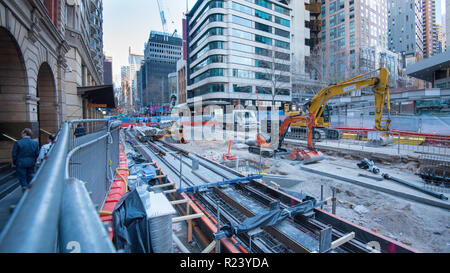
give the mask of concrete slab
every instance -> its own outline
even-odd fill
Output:
[[[357,142],[344,142],[332,141],[316,142],[316,148],[324,152],[330,151],[342,154],[349,154],[363,158],[365,157],[370,158],[386,159],[387,156],[391,159],[396,160],[403,158],[407,158],[417,161],[421,154],[433,154],[450,155],[450,149],[438,147],[420,146],[406,145],[402,146],[399,152],[398,146],[396,144],[384,147],[371,147],[363,145]],[[306,141],[290,139],[286,139],[285,144],[306,146]]]
[[[411,200],[425,204],[450,210],[450,201],[441,200],[395,182],[386,180],[380,181],[376,181],[372,179],[359,176],[360,173],[365,173],[371,175],[371,173],[352,166],[347,167],[329,163],[327,162],[320,162],[322,163],[304,166],[303,164],[300,168],[305,171],[316,174],[355,184],[356,185],[370,189],[382,192],[406,199]],[[408,182],[418,184],[416,185],[421,185],[420,178],[412,179],[409,176]],[[403,177],[399,177],[397,178],[406,179]],[[390,174],[394,176],[396,174]]]
[[[288,178],[281,176],[269,175],[265,175],[263,176],[263,180],[266,184],[267,183],[273,182],[284,188],[291,188],[303,182],[300,180],[289,178]]]

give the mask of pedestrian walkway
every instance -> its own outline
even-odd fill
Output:
[[[17,188],[17,189],[12,192],[4,198],[0,200],[0,233],[6,225],[11,215],[10,207],[18,204],[23,195],[22,191],[20,187]]]

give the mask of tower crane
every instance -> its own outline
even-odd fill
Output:
[[[167,19],[166,15],[166,11],[169,10],[164,6],[164,2],[161,0],[157,0],[158,7],[164,33],[169,33]],[[173,36],[178,33],[174,21],[171,21],[172,24],[174,28],[174,31],[172,35]]]

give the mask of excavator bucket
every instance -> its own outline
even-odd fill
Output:
[[[377,137],[369,137],[370,140],[369,141],[368,146],[375,147],[381,147],[388,146],[395,143],[395,139],[393,135],[389,132],[380,132],[375,136]]]
[[[325,159],[325,156],[319,151],[299,149],[298,148],[292,150],[288,158],[291,160],[295,160],[293,161],[299,160],[303,162],[303,164],[310,164],[315,163],[321,161]]]

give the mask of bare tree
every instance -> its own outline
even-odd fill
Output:
[[[276,51],[277,47],[274,45],[269,49],[271,61],[270,62],[264,61],[260,61],[260,67],[264,68],[265,70],[264,80],[268,80],[267,81],[266,87],[271,88],[271,92],[272,110],[276,109],[275,108],[275,101],[277,96],[282,95],[285,90],[289,90],[289,92],[291,88],[290,69],[290,64],[283,63],[282,53]]]

